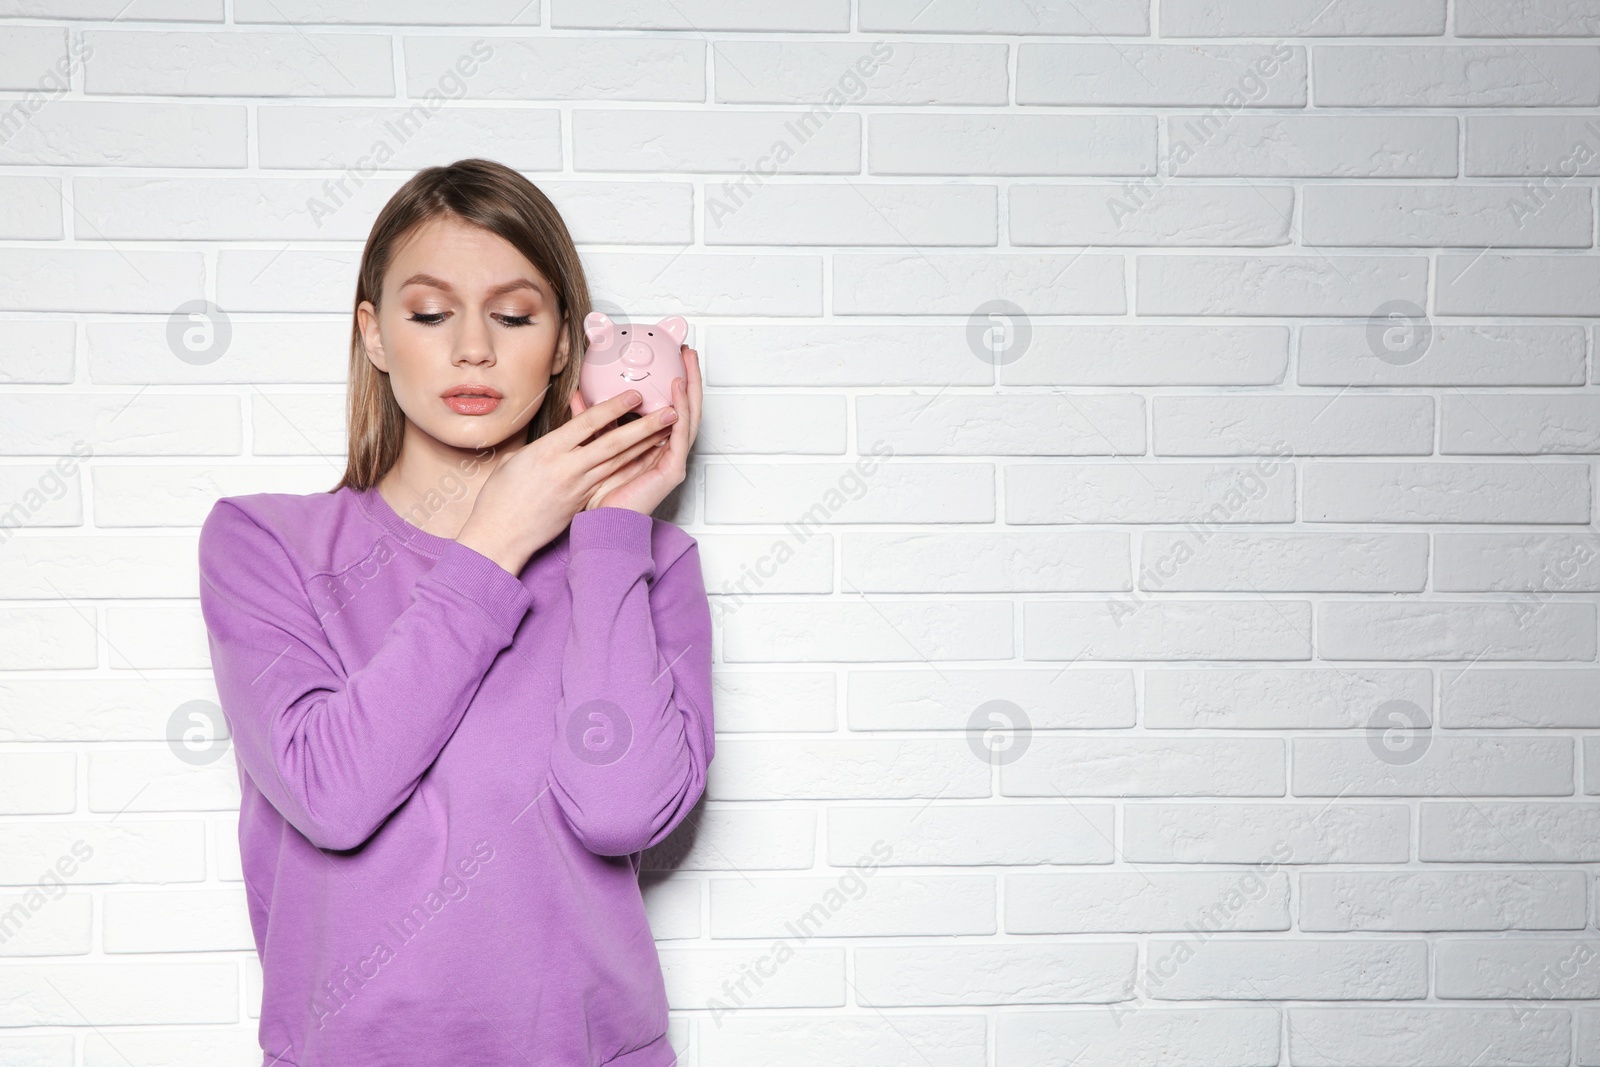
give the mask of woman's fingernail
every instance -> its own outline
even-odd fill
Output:
[[[675,409],[668,407],[662,409],[660,415],[661,423],[669,424],[676,420],[677,416]]]

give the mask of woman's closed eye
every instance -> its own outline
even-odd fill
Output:
[[[447,313],[424,313],[418,312],[412,314],[408,320],[431,326],[440,325],[444,320]],[[514,316],[510,315],[498,315],[494,317],[504,325],[511,328],[529,325],[533,319],[531,315]]]

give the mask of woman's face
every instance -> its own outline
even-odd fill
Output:
[[[553,376],[566,366],[569,344],[559,306],[550,283],[513,245],[496,234],[443,215],[420,225],[398,250],[384,277],[381,312],[364,300],[357,312],[368,356],[377,368],[388,373],[396,400],[413,425],[444,444],[471,451],[498,445],[522,433],[541,405]],[[488,396],[448,396],[463,387]]]

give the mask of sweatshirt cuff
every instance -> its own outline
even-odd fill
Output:
[[[570,551],[574,553],[587,548],[614,548],[649,556],[651,552],[651,538],[654,522],[653,517],[627,508],[607,506],[580,512],[573,517],[569,536]]]
[[[459,598],[474,604],[505,633],[512,634],[532,605],[533,594],[519,579],[497,563],[473,549],[454,540],[449,540],[433,567],[422,579],[440,586]]]

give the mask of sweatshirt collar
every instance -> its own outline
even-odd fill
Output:
[[[454,540],[432,534],[416,526],[396,513],[374,485],[364,490],[357,491],[356,495],[362,509],[369,518],[398,540],[430,556],[440,557]]]
[[[364,514],[381,528],[400,541],[431,557],[442,557],[448,547],[456,543],[453,539],[438,536],[421,529],[397,514],[374,485],[364,490],[351,489]],[[546,552],[553,552],[557,558],[566,559],[570,556],[567,548],[568,530],[564,532],[534,553],[534,559]]]

